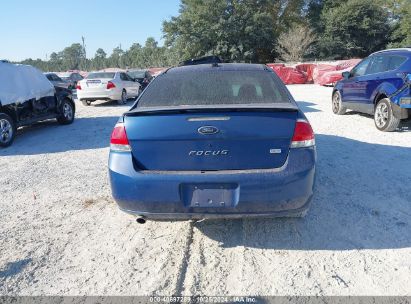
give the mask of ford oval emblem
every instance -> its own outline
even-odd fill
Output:
[[[210,135],[215,134],[219,132],[219,129],[217,127],[211,126],[203,126],[198,129],[198,131],[199,133],[205,135]]]

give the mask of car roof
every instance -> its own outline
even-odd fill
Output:
[[[167,70],[163,73],[172,73],[193,72],[198,72],[217,71],[215,70],[222,71],[262,71],[268,68],[261,64],[257,64],[235,63],[221,63],[217,64],[207,64],[191,65],[175,67],[171,68]]]
[[[405,48],[396,48],[383,50],[370,54],[372,55],[388,53],[407,55],[411,56],[411,48],[407,48],[409,47]]]

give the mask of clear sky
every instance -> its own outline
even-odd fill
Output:
[[[0,3],[0,59],[6,59],[16,61],[28,58],[39,59],[44,59],[54,51],[59,52],[65,47],[77,42],[81,44],[81,37],[85,36],[87,57],[93,57],[96,50],[101,46],[109,55],[113,49],[121,44],[123,49],[128,49],[135,41],[143,45],[147,37],[152,36],[162,44],[162,22],[178,14],[180,0],[7,0]]]

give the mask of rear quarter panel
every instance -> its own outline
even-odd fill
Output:
[[[390,77],[386,79],[375,88],[372,92],[370,98],[370,102],[375,103],[383,95],[389,97],[396,94],[399,90],[399,89],[403,87],[404,83],[404,81],[402,78],[395,75],[391,75],[394,77]]]

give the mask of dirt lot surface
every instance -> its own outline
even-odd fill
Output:
[[[312,85],[288,87],[310,120],[317,135],[318,157],[318,173],[316,194],[309,215],[303,219],[259,219],[192,222],[149,222],[144,225],[136,224],[133,217],[119,211],[111,198],[107,175],[108,139],[117,117],[128,108],[102,102],[87,108],[78,103],[76,122],[69,126],[60,126],[54,122],[46,122],[22,129],[12,147],[0,151],[0,295],[198,295],[411,295],[411,193],[410,188],[411,166],[411,131],[384,133],[377,131],[371,118],[356,113],[338,117],[331,113],[330,99],[331,89]]]

